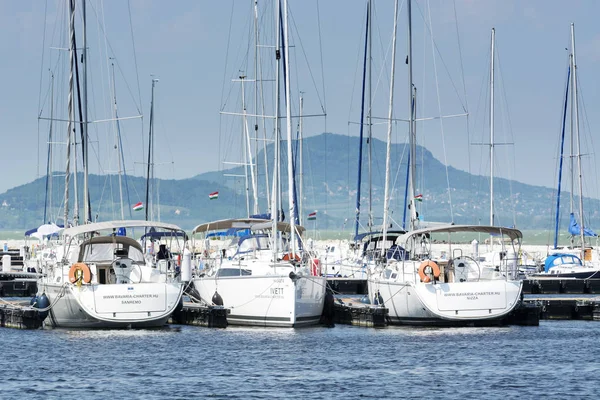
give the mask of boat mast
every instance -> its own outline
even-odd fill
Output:
[[[575,126],[575,134],[577,150],[578,177],[579,193],[580,230],[581,248],[581,260],[583,261],[585,257],[584,226],[583,201],[582,171],[581,160],[580,136],[579,129],[578,106],[577,77],[577,71],[575,51],[575,41],[574,24],[571,22],[571,35],[572,57],[572,69],[573,71],[572,76],[574,111],[572,118],[574,118]]]
[[[558,249],[559,218],[560,216],[560,201],[562,181],[562,174],[564,155],[564,147],[565,129],[567,114],[567,108],[568,102],[570,81],[571,69],[571,60],[569,54],[569,64],[565,94],[565,98],[563,110],[562,121],[561,143],[560,147],[559,170],[558,177],[556,210],[555,223],[554,245],[554,249]]]
[[[414,119],[413,96],[412,51],[412,33],[411,0],[407,0],[408,27],[408,53],[407,57],[408,63],[408,80],[409,88],[408,93],[409,115],[409,134],[410,156],[410,169],[409,192],[409,199],[410,217],[409,230],[414,230],[417,223],[417,215],[415,199],[416,177],[416,137],[414,127]]]
[[[384,191],[383,233],[382,251],[384,258],[386,254],[386,241],[388,226],[387,222],[388,218],[389,206],[390,164],[391,152],[392,130],[393,107],[395,74],[396,48],[397,24],[398,0],[396,0],[394,8],[394,23],[392,43],[391,75],[390,86],[387,133],[386,152],[385,186]],[[409,87],[409,92],[413,91]],[[412,99],[412,93],[411,94],[411,101]]]
[[[263,134],[263,144],[262,146],[264,162],[266,199],[268,211],[271,207],[269,173],[267,149],[267,136],[265,118],[264,95],[262,76],[262,59],[258,50],[260,45],[260,39],[258,25],[258,1],[255,0],[254,5],[255,37],[255,106],[256,114],[254,131],[255,129],[256,140],[258,140],[258,128],[259,114],[261,119]],[[258,165],[258,151],[257,149],[256,154]],[[257,169],[257,183],[258,181],[258,167]],[[259,105],[259,93],[260,95],[260,108]]]
[[[69,30],[68,34],[69,50],[69,83],[68,106],[68,118],[67,131],[66,154],[65,181],[65,192],[64,197],[65,201],[64,210],[64,223],[65,229],[68,225],[69,209],[69,197],[70,175],[71,151],[72,142],[71,138],[73,127],[74,112],[73,103],[73,76],[74,54],[73,41],[74,43],[74,18],[75,14],[74,9],[74,0],[69,0],[68,16],[69,20]]]
[[[359,134],[359,143],[358,166],[357,191],[356,208],[355,212],[354,237],[358,235],[359,224],[360,220],[361,191],[362,169],[363,138],[364,126],[365,93],[366,81],[367,64],[369,36],[370,16],[370,0],[368,0],[367,3],[366,24],[364,48],[363,67],[362,85],[361,108],[361,112]]]
[[[115,139],[117,148],[118,150],[117,154],[118,162],[118,173],[119,189],[120,203],[121,219],[124,220],[124,207],[122,185],[122,169],[123,167],[121,161],[120,152],[122,152],[120,140],[119,126],[116,95],[115,77],[114,62],[111,62],[112,72],[112,79],[113,101],[114,116],[116,125],[116,135]]]
[[[494,78],[495,34],[495,28],[492,28],[491,35],[491,53],[490,76],[490,226],[494,226],[494,155]]]
[[[84,203],[84,222],[87,223],[91,222],[91,211],[89,195],[89,172],[88,168],[89,160],[89,148],[88,144],[89,140],[88,133],[88,108],[87,103],[88,99],[87,80],[87,56],[86,11],[86,1],[82,0],[82,10],[83,24],[82,28],[83,32],[83,49],[82,53],[83,71],[83,125],[84,130],[83,135],[84,139],[83,148],[84,187],[83,189]]]
[[[48,138],[48,156],[47,163],[46,186],[46,198],[44,212],[43,223],[49,222],[47,219],[47,211],[52,215],[52,184],[53,176],[52,161],[53,131],[54,87],[54,75],[51,71],[51,80],[50,123]]]
[[[284,54],[285,88],[286,112],[287,143],[288,163],[288,191],[289,213],[290,235],[291,233],[290,248],[292,254],[296,254],[296,236],[295,217],[296,208],[293,190],[295,184],[293,170],[292,135],[291,99],[290,92],[289,40],[288,23],[288,15],[287,0],[284,0]]]
[[[367,116],[368,138],[368,145],[369,155],[368,159],[369,187],[369,199],[368,222],[368,230],[369,232],[373,230],[372,194],[372,122],[371,118],[372,114],[372,25],[373,25],[371,20],[367,28],[368,34],[368,53],[369,57],[368,62],[368,86],[369,90]],[[368,11],[369,17],[372,21],[372,2],[368,1]]]
[[[154,110],[154,95],[155,83],[160,80],[152,78],[151,100],[150,115],[149,130],[148,159],[147,168],[146,191],[145,202],[146,200],[145,218],[147,222],[149,218],[149,214],[151,206],[150,201],[150,191],[151,179],[153,179],[154,172],[153,171],[153,165],[154,161],[153,156],[153,132]],[[153,220],[152,212],[150,216]]]
[[[277,223],[279,219],[279,187],[278,183],[279,177],[279,162],[280,142],[279,138],[280,134],[279,129],[279,109],[280,63],[281,56],[280,41],[280,0],[276,0],[276,10],[275,14],[276,22],[276,29],[275,34],[276,38],[275,55],[276,68],[275,69],[275,114],[274,150],[273,173],[271,204],[272,233],[271,237],[272,241],[271,247],[273,251],[273,262],[277,262],[278,250],[278,236]]]
[[[253,194],[253,199],[254,203],[253,212],[254,214],[258,214],[258,194],[254,164],[251,147],[251,142],[248,125],[247,117],[247,113],[245,101],[244,79],[247,77],[244,75],[239,76],[241,81],[242,91],[243,124],[244,132],[246,138],[246,142],[248,162],[245,164],[250,166],[250,171]],[[246,187],[248,191],[247,182]]]
[[[299,224],[303,226],[303,200],[304,196],[303,191],[304,182],[303,155],[303,92],[300,92],[299,107],[299,165],[299,210],[298,214],[299,218]]]

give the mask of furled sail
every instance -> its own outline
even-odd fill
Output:
[[[571,213],[570,216],[569,233],[572,235],[579,235],[580,233],[580,228],[575,218],[574,213]],[[595,232],[588,228],[584,228],[584,236],[598,236]]]

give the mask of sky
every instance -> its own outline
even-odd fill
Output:
[[[570,23],[575,23],[577,59],[582,111],[582,153],[596,177],[594,135],[600,122],[596,111],[600,105],[597,72],[600,61],[600,32],[595,18],[600,14],[600,3],[594,0],[559,1],[555,0],[415,0],[413,7],[413,63],[420,118],[469,113],[469,118],[461,117],[422,123],[417,128],[420,142],[441,161],[476,174],[486,174],[490,166],[486,147],[473,144],[488,142],[490,29],[496,29],[496,142],[511,144],[499,147],[495,164],[496,175],[531,184],[555,187],[557,151],[570,41]],[[156,176],[174,180],[224,168],[223,160],[241,161],[241,118],[222,115],[220,111],[240,112],[241,84],[230,80],[244,74],[252,77],[252,1],[162,0],[89,0],[88,6],[90,121],[113,118],[111,63],[115,63],[115,86],[119,117],[145,116],[120,121],[127,172],[142,176],[148,130],[152,79],[158,79],[155,88],[155,150]],[[0,49],[3,55],[0,65],[0,131],[4,150],[0,160],[0,192],[45,175],[49,123],[37,117],[50,118],[50,98],[54,98],[54,118],[65,118],[68,80],[66,43],[65,0],[0,0]],[[299,91],[304,92],[304,114],[328,114],[306,120],[304,130],[306,136],[327,132],[357,136],[366,0],[289,0],[291,20],[291,94],[297,116]],[[393,1],[377,0],[375,4],[372,63],[373,115],[386,117],[389,94]],[[93,159],[90,172],[116,172],[115,122],[99,122],[90,127]],[[393,117],[407,118],[406,11],[403,1],[399,16]],[[269,54],[273,28],[261,28],[261,54]],[[64,170],[64,146],[54,145],[53,170]],[[393,141],[406,142],[406,128],[400,122],[394,125]],[[58,122],[53,126],[56,144],[65,140],[66,124]],[[274,14],[260,0],[261,21],[266,27]],[[375,137],[385,140],[386,127],[382,122],[372,131]],[[268,87],[275,74],[264,63],[264,84]],[[254,113],[253,91],[246,88],[248,113]],[[50,92],[52,72],[54,76],[54,97]],[[600,197],[588,187],[588,195]]]

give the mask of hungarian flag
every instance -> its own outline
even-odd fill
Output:
[[[423,195],[421,194],[417,195],[416,195],[414,199],[416,201],[422,202],[423,200]]]
[[[316,220],[317,214],[316,210],[315,212],[313,212],[309,214],[308,213],[308,218],[306,219],[311,220]]]
[[[209,198],[210,200],[217,199],[219,194],[219,192],[217,191],[215,192],[213,192],[209,194]]]
[[[144,207],[142,202],[139,202],[135,204],[132,208],[134,211],[138,211],[143,209]]]

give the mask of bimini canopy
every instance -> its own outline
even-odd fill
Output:
[[[223,230],[234,229],[250,229],[253,224],[267,222],[270,220],[255,218],[246,218],[244,219],[228,219],[215,221],[202,224],[195,227],[192,232],[192,235],[196,233],[201,233],[209,231]]]
[[[366,232],[359,234],[354,237],[354,241],[361,241],[365,238],[371,236],[383,235],[383,231],[374,231],[370,232]],[[406,231],[404,230],[389,230],[386,234],[393,236],[398,236],[406,233]]]
[[[255,224],[250,228],[254,231],[265,230],[272,230],[272,221],[268,221],[259,224]],[[291,232],[291,227],[289,223],[283,222],[277,222],[277,230],[281,232],[287,233]],[[295,225],[295,228],[298,233],[301,234],[305,231],[304,227],[300,225]]]
[[[571,254],[563,253],[556,253],[554,254],[548,255],[544,263],[545,272],[548,272],[551,267],[558,266],[566,264],[570,265],[581,266],[583,265],[581,259],[575,255]]]
[[[196,226],[192,232],[192,235],[198,233],[213,231],[235,229],[239,230],[246,229],[254,231],[272,229],[272,220],[249,218],[244,219],[229,219],[216,221],[203,224]],[[277,222],[277,230],[283,232],[290,232],[290,224],[283,222]],[[296,225],[296,228],[299,233],[306,231],[304,227]]]
[[[68,228],[63,231],[63,235],[73,237],[81,234],[99,231],[108,230],[116,231],[120,228],[154,228],[158,230],[163,230],[182,231],[182,229],[177,225],[158,222],[139,220],[124,220],[120,221],[108,221],[81,225],[74,227]]]
[[[187,234],[183,231],[150,231],[152,232],[148,232],[141,236],[140,240],[142,240],[146,238],[153,239],[159,239],[171,237],[183,237],[187,242],[188,238]]]
[[[115,250],[119,249],[125,253],[126,257],[138,262],[144,261],[143,250],[139,242],[129,237],[121,236],[100,236],[88,240],[81,244],[78,259],[81,262],[111,262],[115,257]]]
[[[211,232],[207,233],[206,237],[208,238],[215,237],[234,237],[232,236],[240,237],[250,235],[251,232],[250,229],[240,228],[232,228],[225,231],[221,231]]]
[[[423,235],[442,233],[457,233],[461,232],[468,233],[482,233],[492,235],[503,235],[508,237],[512,240],[521,239],[522,235],[521,231],[517,229],[492,226],[468,225],[447,225],[444,226],[422,229],[411,231],[401,236],[396,240],[396,244],[400,245],[408,242],[411,238]]]

